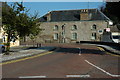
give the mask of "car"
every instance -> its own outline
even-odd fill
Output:
[[[120,43],[120,33],[114,32],[114,34],[113,32],[111,36],[112,38],[113,42],[118,43]]]
[[[3,53],[5,50],[5,46],[1,44],[0,45],[0,53]]]

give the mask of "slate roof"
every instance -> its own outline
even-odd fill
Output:
[[[41,23],[42,22],[46,22],[49,14],[51,19],[50,18],[50,22],[57,21],[81,21],[80,16],[81,13],[85,13],[84,10],[86,10],[88,15],[90,15],[87,17],[91,18],[88,20],[108,20],[109,18],[102,13],[102,12],[97,9],[79,9],[75,10],[65,10],[51,11],[46,14],[40,18]]]

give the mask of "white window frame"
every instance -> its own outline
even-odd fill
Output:
[[[94,24],[91,26],[91,30],[97,30],[97,26],[98,25]]]
[[[77,40],[77,33],[72,33],[72,35],[71,39],[73,40]]]
[[[53,35],[54,39],[54,40],[58,40],[58,33],[54,33],[54,37]]]
[[[91,38],[92,40],[96,40],[97,34],[96,33],[92,33]]]
[[[54,28],[54,30],[58,30],[59,26],[58,28],[58,25],[55,25]]]
[[[71,28],[71,30],[77,30],[77,26],[75,25],[74,24]]]

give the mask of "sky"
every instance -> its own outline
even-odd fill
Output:
[[[87,8],[92,9],[90,8],[94,9],[92,8],[98,8],[104,4],[103,2],[24,2],[24,6],[28,9],[30,9],[29,13],[31,14],[35,14],[33,13],[38,12],[40,17],[46,14],[47,12],[55,10],[63,10],[78,9],[89,9]],[[12,3],[8,3],[9,5]]]
[[[110,0],[0,0],[1,1],[13,2],[17,2],[15,1],[20,2],[22,1],[27,2],[89,2],[87,1],[92,2],[99,2],[108,1],[112,1]]]

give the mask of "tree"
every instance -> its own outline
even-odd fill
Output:
[[[30,31],[31,29],[30,33],[31,32],[29,35],[30,39],[33,41],[33,45],[34,47],[35,38],[36,40],[37,36],[40,32],[41,31],[43,30],[39,28],[40,24],[39,22],[38,13],[35,13],[34,15],[29,18],[29,24],[30,22],[29,26],[31,26],[31,27]]]
[[[3,27],[3,28],[8,35],[7,38],[7,52],[9,52],[10,48],[10,44],[11,38],[16,38],[19,34],[19,37],[23,37],[22,38],[26,36],[29,36],[31,34],[35,36],[38,35],[39,31],[40,31],[39,27],[39,23],[37,22],[39,22],[36,15],[35,15],[31,17],[28,16],[28,11],[30,10],[28,10],[24,7],[22,1],[21,3],[15,2],[13,5],[9,6],[8,7],[7,3],[3,3],[2,8],[2,22],[4,26]]]
[[[103,7],[101,7],[101,11],[106,15],[112,20],[113,20],[114,24],[120,24],[120,14],[119,16],[120,12],[119,13],[120,6],[120,2],[106,2],[105,8]]]
[[[18,10],[15,10],[16,6],[16,3],[12,6],[11,7],[7,5],[6,1],[5,3],[2,3],[2,22],[3,26],[2,26],[4,30],[7,34],[7,43],[6,47],[7,45],[6,49],[8,53],[10,49],[10,42],[13,35],[15,35],[16,27],[16,18],[18,17],[15,17],[19,14]]]

